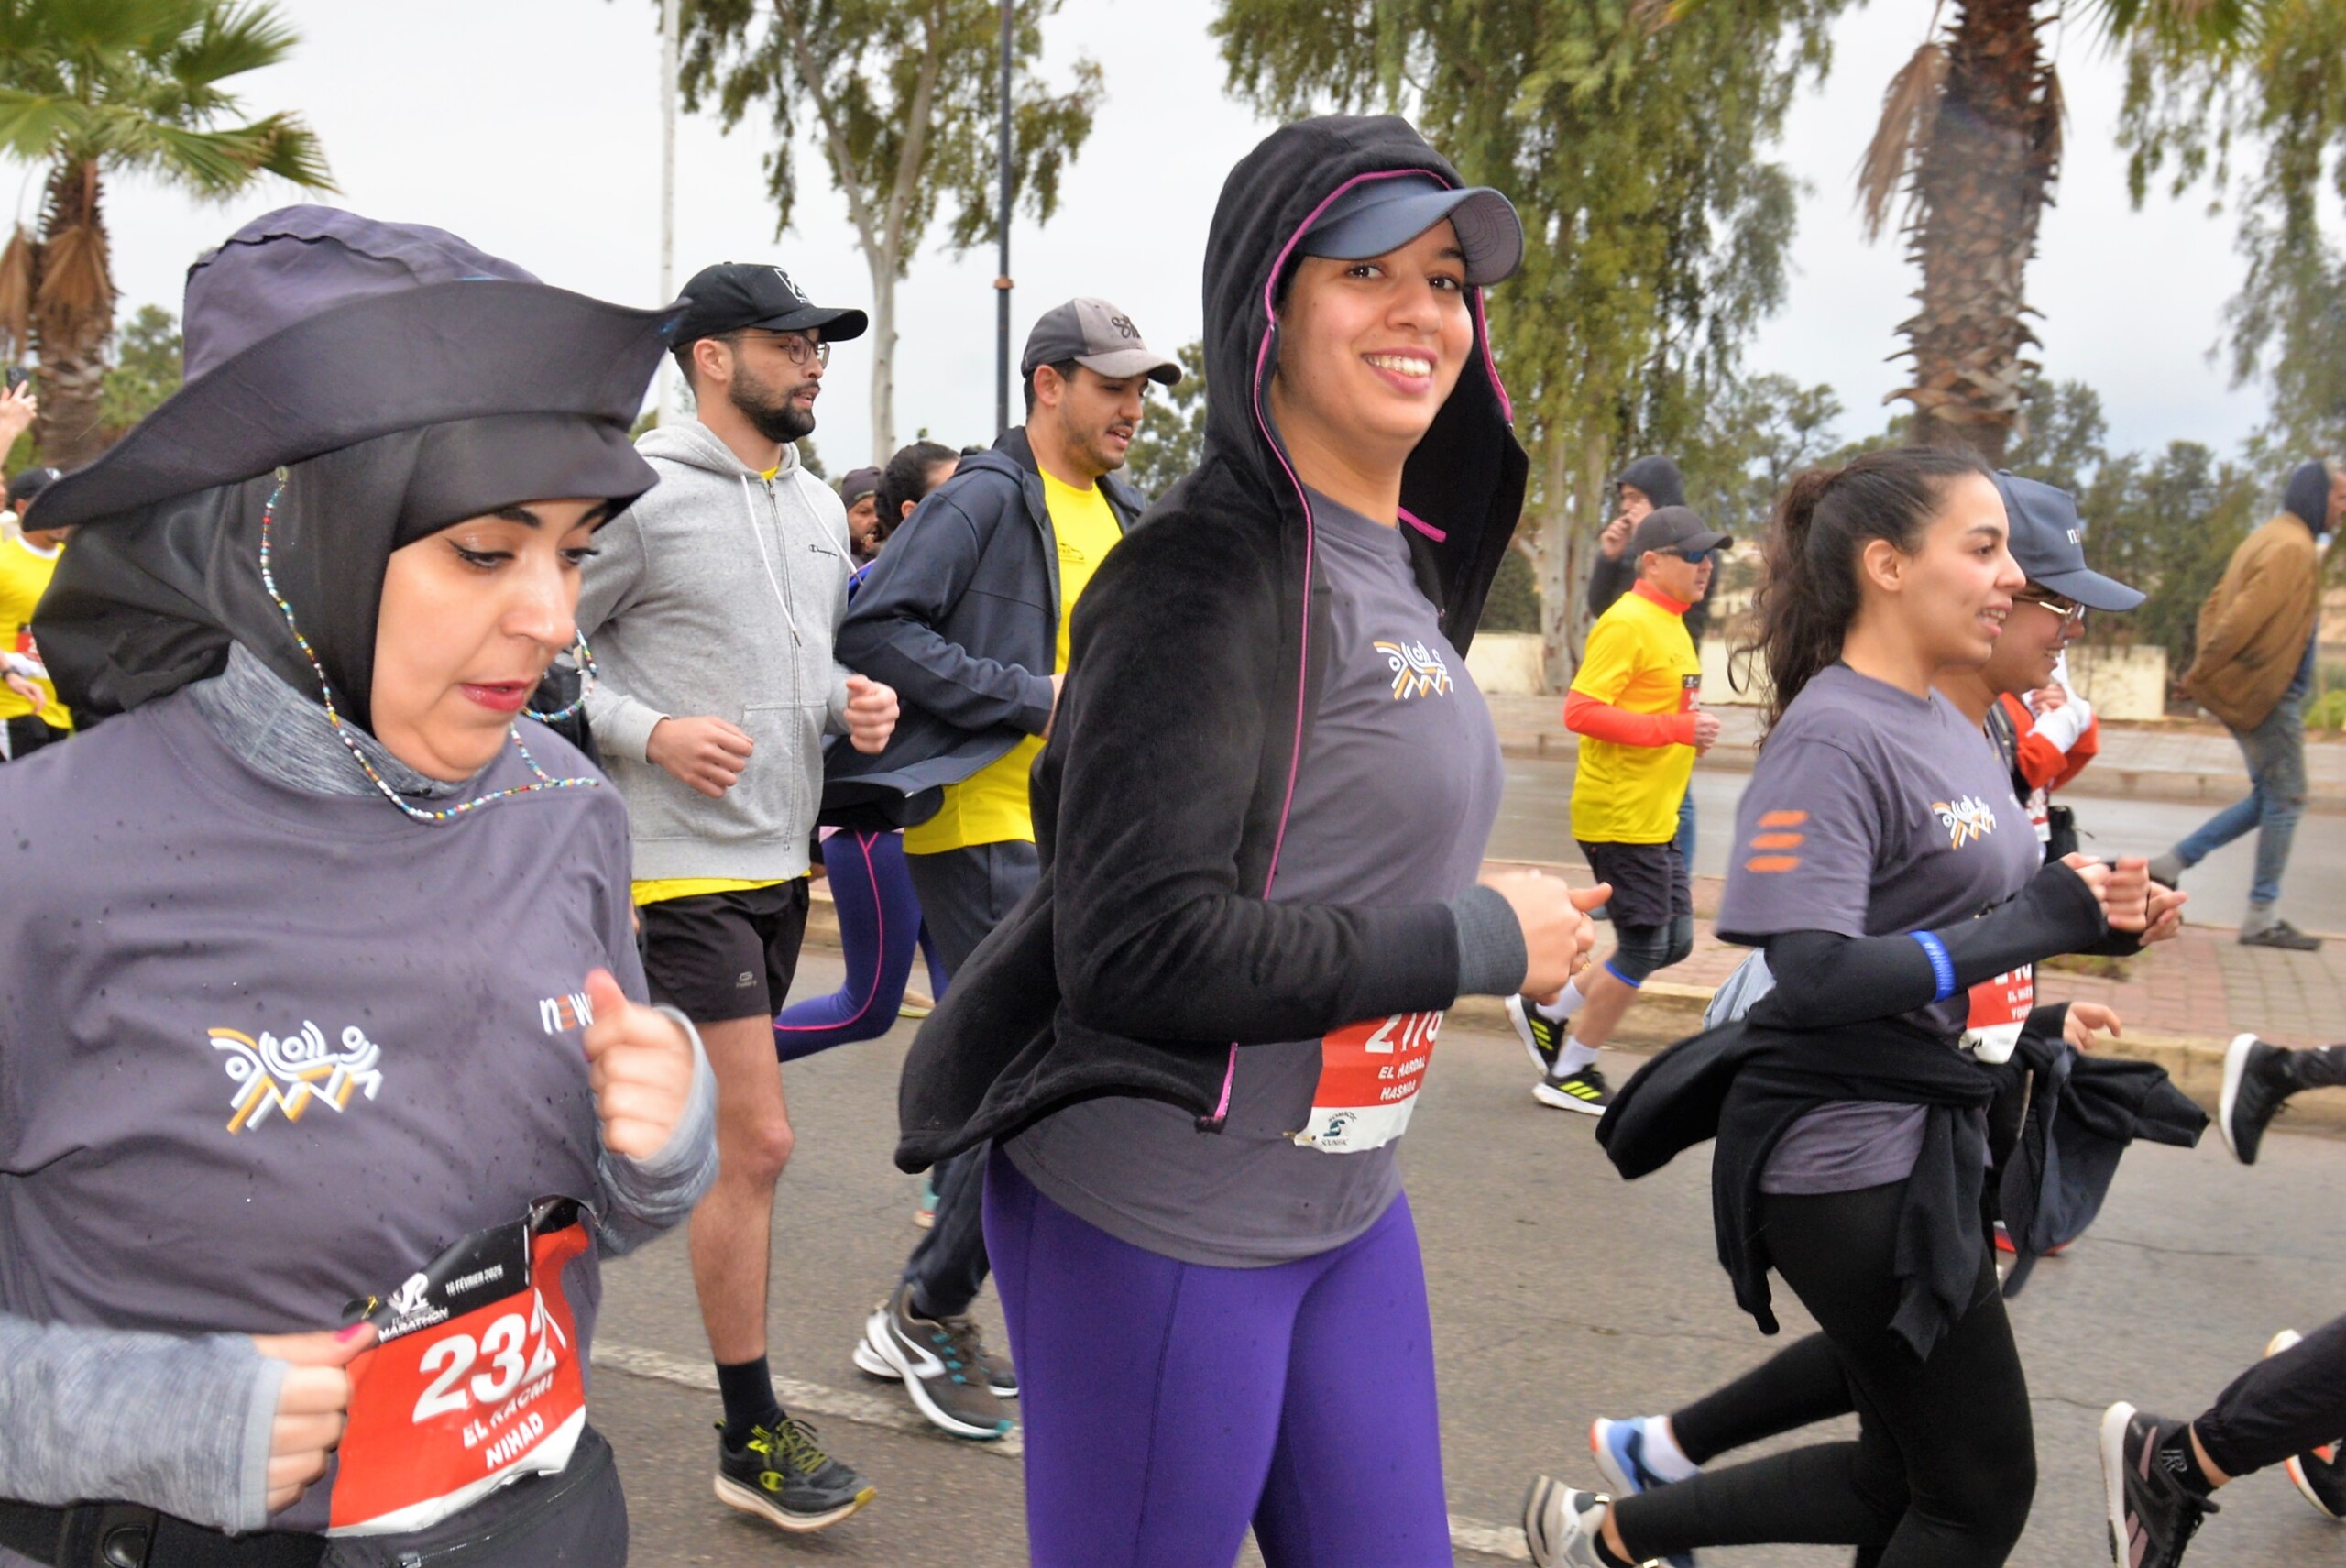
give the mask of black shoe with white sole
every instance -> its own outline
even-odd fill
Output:
[[[2252,1034],[2241,1034],[2231,1042],[2225,1059],[2218,1120],[2219,1130],[2228,1147],[2244,1166],[2256,1163],[2263,1135],[2294,1087],[2275,1067],[2286,1067],[2287,1053],[2259,1039]]]
[[[1561,1023],[1549,1020],[1540,1014],[1536,1005],[1518,993],[1507,996],[1505,1004],[1508,1019],[1542,1079],[1551,1074],[1569,1035],[1569,1020]]]
[[[2176,1568],[2205,1516],[2219,1511],[2213,1500],[2195,1494],[2162,1461],[2158,1450],[2181,1430],[2181,1423],[2167,1421],[2121,1402],[2110,1406],[2102,1419],[2099,1436],[2110,1559],[2114,1568]]]
[[[777,1429],[756,1425],[743,1446],[737,1450],[721,1442],[714,1493],[721,1504],[761,1518],[784,1530],[796,1533],[817,1531],[839,1521],[872,1501],[877,1490],[864,1476],[828,1455],[817,1442],[811,1425],[786,1416]]]
[[[899,1378],[920,1413],[943,1431],[975,1441],[992,1441],[1009,1433],[1014,1423],[1003,1409],[992,1379],[998,1375],[1015,1390],[1014,1376],[1004,1363],[997,1374],[992,1372],[976,1321],[965,1315],[938,1319],[918,1317],[910,1310],[908,1285],[900,1284],[891,1298],[873,1311],[852,1360],[869,1375]]]
[[[1534,1097],[1544,1105],[1600,1117],[1612,1102],[1609,1086],[1602,1071],[1592,1064],[1566,1074],[1549,1073],[1533,1089]]]

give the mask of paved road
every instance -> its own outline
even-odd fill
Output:
[[[1594,1485],[1583,1434],[1591,1417],[1664,1409],[1740,1370],[1772,1348],[1734,1308],[1713,1255],[1705,1157],[1624,1185],[1594,1148],[1587,1121],[1538,1107],[1527,1094],[1527,1064],[1513,1039],[1459,1031],[1445,1036],[1403,1157],[1425,1241],[1444,1398],[1447,1479],[1453,1509],[1469,1527],[1510,1525],[1526,1479],[1543,1465]],[[905,1028],[891,1037],[793,1066],[786,1074],[799,1139],[777,1217],[773,1340],[779,1369],[817,1389],[818,1422],[836,1448],[873,1475],[882,1496],[864,1514],[820,1538],[784,1540],[728,1514],[708,1495],[714,1395],[605,1365],[595,1377],[593,1416],[617,1442],[632,1503],[638,1563],[1022,1564],[1021,1479],[1014,1457],[925,1433],[847,1359],[861,1322],[911,1244],[912,1182],[886,1163]],[[2030,1530],[2013,1562],[2030,1568],[2077,1568],[2102,1561],[2093,1430],[2100,1409],[2116,1397],[2181,1414],[2196,1410],[2284,1324],[2308,1328],[2346,1309],[2346,1143],[2275,1134],[2255,1170],[2232,1166],[2213,1135],[2200,1151],[2144,1150],[2131,1157],[2101,1223],[2071,1256],[2047,1262],[2014,1310],[2034,1388],[2043,1478]],[[660,1374],[698,1378],[706,1365],[680,1236],[608,1269],[601,1346]],[[2242,1483],[2204,1532],[2194,1560],[2248,1568],[2346,1562],[2346,1532],[2319,1520],[2276,1474]],[[1847,1555],[1818,1547],[1705,1552],[1705,1568],[1836,1568]],[[811,954],[804,973],[810,988],[837,983],[835,963]],[[1461,1563],[1503,1562],[1505,1556],[1463,1551]],[[1001,1333],[990,1291],[981,1310]],[[1504,1547],[1496,1532],[1467,1540]]]
[[[1508,758],[1503,810],[1489,850],[1493,858],[1579,861],[1569,828],[1572,769],[1567,763],[1526,758]],[[2305,929],[2346,935],[2346,816],[2315,811],[2299,823],[2285,887],[2284,910]],[[2082,797],[2075,802],[2089,850],[2109,854],[2156,853],[2196,828],[2215,808],[2192,803]],[[2185,883],[2193,895],[2192,916],[2213,924],[2236,925],[2244,910],[2254,855],[2253,837],[2237,841],[2192,870]],[[1700,769],[1693,778],[1700,823],[1695,872],[1724,875],[1736,808],[1749,774]]]

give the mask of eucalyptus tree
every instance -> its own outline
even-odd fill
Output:
[[[713,95],[729,130],[757,104],[771,115],[775,142],[764,163],[779,235],[790,223],[798,200],[800,132],[810,130],[832,184],[841,193],[872,284],[871,417],[874,463],[883,463],[895,449],[893,371],[897,345],[895,291],[941,209],[951,212],[950,245],[963,250],[995,235],[1001,7],[994,0],[685,0],[681,85],[689,108]],[[1102,84],[1097,65],[1079,60],[1064,90],[1053,91],[1036,72],[1045,20],[1058,10],[1059,0],[1017,0],[1013,30],[1013,184],[1029,214],[1046,221],[1056,212],[1061,176],[1088,139]]]

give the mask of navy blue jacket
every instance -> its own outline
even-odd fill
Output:
[[[896,690],[902,709],[889,746],[874,756],[834,745],[827,755],[823,821],[872,828],[906,826],[936,815],[944,785],[967,778],[1050,723],[1060,603],[1058,549],[1036,461],[1022,426],[1004,433],[992,450],[964,458],[953,477],[924,499],[869,569],[834,640],[839,663]],[[1130,529],[1146,504],[1131,486],[1107,476],[1099,482],[1121,527]]]

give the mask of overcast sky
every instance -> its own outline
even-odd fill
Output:
[[[296,109],[320,132],[346,204],[373,215],[446,226],[562,285],[629,303],[654,303],[658,282],[658,58],[655,0],[407,0],[393,9],[332,0],[278,0],[305,35],[291,64],[244,80],[253,110]],[[1168,350],[1198,334],[1204,233],[1223,173],[1268,127],[1220,93],[1220,63],[1204,30],[1211,0],[1067,0],[1050,33],[1056,66],[1087,53],[1104,68],[1107,101],[1052,225],[1014,229],[1014,338],[1047,306],[1075,293],[1100,293],[1125,307],[1155,345]],[[2121,448],[2189,436],[2229,448],[2262,418],[2262,393],[2232,390],[2208,354],[2241,272],[2228,217],[2209,217],[2200,198],[2129,209],[2114,132],[2121,69],[2080,31],[2055,38],[2069,106],[2068,157],[2029,280],[2048,372],[2097,386]],[[1832,77],[1795,109],[1781,154],[1806,183],[1790,299],[1752,345],[1749,367],[1834,385],[1847,407],[1845,435],[1878,429],[1902,367],[1888,362],[1916,279],[1895,242],[1863,244],[1850,196],[1853,164],[1875,121],[1881,86],[1921,40],[1932,8],[1914,0],[1875,0],[1840,23]],[[809,154],[798,223],[777,240],[760,169],[773,138],[756,124],[725,136],[707,115],[686,119],[679,137],[678,278],[716,259],[780,261],[820,303],[869,304],[869,279],[826,175]],[[958,258],[932,246],[901,288],[896,424],[902,440],[924,428],[956,445],[992,435],[992,250]],[[186,263],[247,217],[292,198],[283,186],[224,208],[122,181],[107,208],[125,303],[177,307]],[[816,438],[833,473],[866,457],[868,361],[850,344],[835,356]],[[39,192],[26,181],[17,209],[30,214]]]

